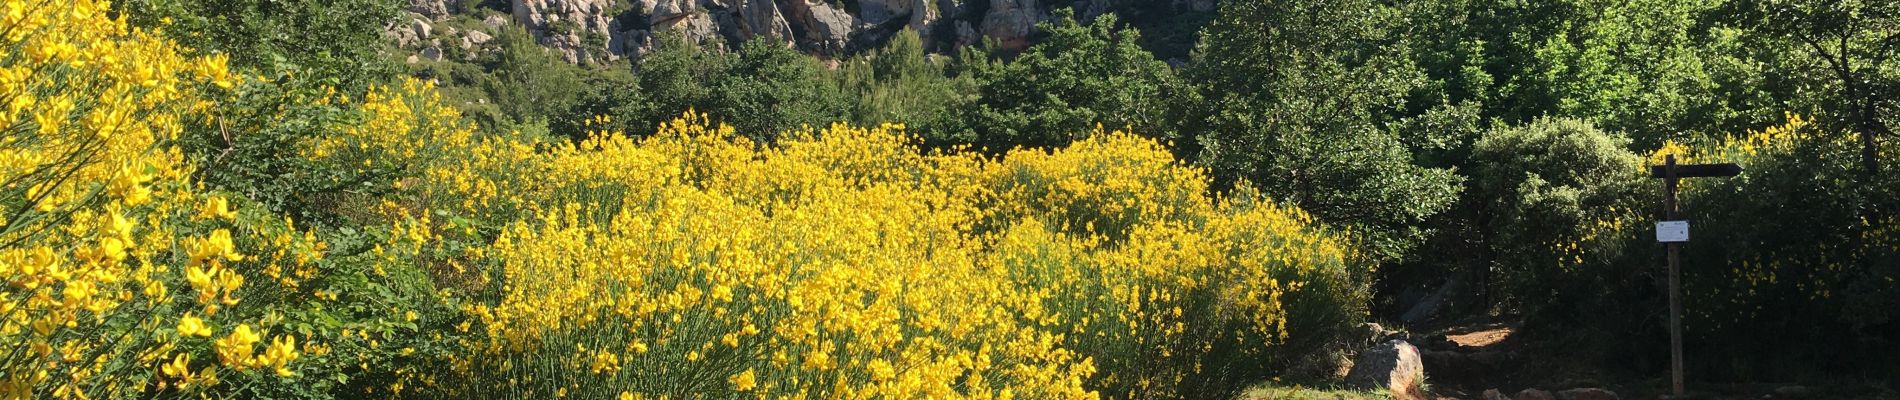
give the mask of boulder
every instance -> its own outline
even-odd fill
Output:
[[[699,11],[698,3],[694,0],[640,0],[637,10],[649,16],[654,20],[661,20],[670,19],[680,15]]]
[[[1489,389],[1482,392],[1482,400],[1514,400],[1504,395],[1497,389]]]
[[[411,31],[415,34],[416,38],[424,40],[429,39],[432,35],[432,25],[427,21],[421,18],[412,19],[411,27]]]
[[[471,30],[466,33],[465,38],[469,43],[476,45],[486,44],[494,38],[485,32]]]
[[[1556,394],[1557,400],[1620,400],[1617,394],[1611,391],[1599,388],[1576,388],[1562,391]]]
[[[1386,390],[1396,399],[1425,399],[1422,388],[1425,376],[1420,354],[1415,347],[1401,340],[1392,340],[1363,351],[1355,360],[1353,366],[1347,375],[1346,384],[1352,387],[1364,389]]]
[[[411,48],[421,41],[416,36],[414,30],[405,26],[389,30],[385,33],[398,47],[405,48]]]
[[[1519,392],[1514,396],[1514,400],[1556,400],[1552,394],[1546,391],[1531,388],[1527,388]]]
[[[406,10],[437,20],[447,17],[450,13],[452,8],[456,8],[459,1],[455,0],[409,0]]]
[[[437,47],[431,46],[422,49],[419,54],[422,58],[431,61],[441,61],[443,58],[443,53],[441,49]]]
[[[482,23],[491,29],[499,29],[507,24],[510,18],[499,15],[492,15],[483,19]]]

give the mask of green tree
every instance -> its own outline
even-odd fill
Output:
[[[1055,20],[1038,26],[1048,36],[1012,61],[976,71],[981,95],[970,115],[970,126],[982,135],[980,144],[996,152],[1019,146],[1054,147],[1087,136],[1098,123],[1109,129],[1132,127],[1136,133],[1169,139],[1174,129],[1168,124],[1171,105],[1190,95],[1169,66],[1139,46],[1140,34],[1129,28],[1116,28],[1118,21],[1113,14],[1104,14],[1088,25],[1078,23],[1069,9],[1056,10]]]
[[[1900,3],[1882,0],[1736,0],[1724,7],[1722,16],[1752,30],[1760,43],[1800,55],[1800,59],[1788,63],[1786,72],[1804,78],[1803,82],[1818,88],[1822,99],[1817,102],[1825,118],[1832,119],[1837,130],[1853,133],[1860,144],[1861,178],[1870,182],[1880,175],[1880,139],[1896,136],[1891,127],[1900,114],[1900,70],[1900,29]]]
[[[1368,256],[1390,262],[1402,259],[1427,233],[1417,224],[1449,207],[1457,196],[1460,178],[1448,170],[1414,166],[1414,155],[1387,126],[1403,116],[1406,95],[1424,79],[1394,43],[1391,27],[1400,22],[1398,11],[1370,0],[1254,0],[1223,3],[1222,14],[1205,29],[1189,78],[1207,99],[1186,125],[1199,127],[1200,161],[1226,182],[1249,180],[1274,197],[1293,202],[1327,222],[1346,225],[1364,237]]]
[[[636,80],[648,103],[638,111],[630,111],[634,122],[649,127],[689,110],[705,113],[731,124],[744,134],[768,142],[780,132],[802,126],[819,126],[844,119],[849,109],[848,100],[833,82],[827,80],[818,61],[778,42],[757,39],[745,43],[735,52],[703,48],[676,36],[662,36],[660,49],[637,62]]]
[[[1722,1],[1621,1],[1575,0],[1528,2],[1497,0],[1449,0],[1407,3],[1404,7],[1408,22],[1402,27],[1415,59],[1431,80],[1415,97],[1414,107],[1443,103],[1478,102],[1485,104],[1484,116],[1519,125],[1548,115],[1586,120],[1601,128],[1628,134],[1636,147],[1653,148],[1668,139],[1682,140],[1691,135],[1730,132],[1775,121],[1786,108],[1771,95],[1782,89],[1746,53],[1759,50],[1738,41],[1738,32],[1720,19],[1711,19],[1709,12],[1720,7]]]
[[[724,118],[736,128],[749,135],[765,135],[754,139],[768,139],[783,131],[805,126],[819,127],[844,119],[848,112],[847,99],[823,76],[824,68],[815,58],[803,54],[781,42],[770,40],[752,40],[741,45],[723,79],[713,83],[715,95],[707,108],[700,109]]]
[[[510,25],[500,32],[497,38],[500,50],[487,65],[487,72],[474,82],[486,95],[487,101],[497,106],[501,120],[485,121],[485,126],[492,128],[505,125],[542,124],[552,125],[573,123],[569,110],[588,106],[582,102],[599,87],[604,87],[600,81],[613,79],[606,71],[597,71],[566,63],[550,50],[539,45],[526,30],[516,25]],[[569,135],[577,132],[562,131]]]
[[[844,62],[834,76],[844,94],[855,100],[851,119],[859,124],[870,125],[887,122],[902,123],[925,139],[931,147],[975,142],[974,135],[962,125],[964,112],[962,107],[976,100],[974,79],[968,74],[952,75],[950,69],[956,66],[944,58],[926,53],[920,36],[913,30],[906,29],[899,32],[882,48]]]

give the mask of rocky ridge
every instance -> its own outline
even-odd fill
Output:
[[[1049,19],[1054,8],[1071,7],[1082,20],[1132,7],[1163,12],[1212,12],[1217,0],[679,0],[491,0],[477,4],[462,4],[480,0],[408,0],[408,15],[390,24],[387,32],[401,46],[418,50],[418,54],[440,54],[444,43],[470,50],[483,44],[466,36],[481,33],[482,42],[494,32],[462,32],[455,37],[443,37],[448,32],[431,32],[429,26],[462,13],[496,10],[527,29],[543,45],[556,50],[569,62],[586,63],[636,57],[653,48],[658,33],[671,31],[696,42],[735,43],[757,38],[777,40],[821,56],[840,56],[876,46],[891,34],[906,28],[919,32],[929,50],[944,51],[990,39],[1000,48],[1018,50],[1028,46],[1036,23]],[[496,26],[492,16],[483,25]]]

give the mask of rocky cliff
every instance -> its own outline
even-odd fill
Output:
[[[1020,49],[1029,45],[1036,23],[1048,19],[1055,8],[1070,7],[1084,20],[1109,12],[1125,12],[1134,8],[1151,14],[1206,12],[1214,9],[1216,0],[511,0],[466,4],[477,0],[409,0],[410,19],[391,24],[391,34],[403,45],[418,48],[426,58],[432,45],[439,54],[443,40],[430,38],[429,24],[484,9],[500,11],[528,29],[541,44],[557,50],[570,62],[596,62],[638,55],[651,49],[657,32],[675,32],[691,40],[733,43],[756,38],[780,40],[817,55],[838,56],[876,46],[890,35],[906,27],[922,34],[930,50],[942,51],[979,42],[987,37],[1005,49]],[[464,38],[448,38],[448,43],[466,48],[480,45]]]

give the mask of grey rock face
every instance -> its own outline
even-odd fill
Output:
[[[568,62],[596,62],[643,54],[653,48],[652,38],[661,31],[676,34],[690,41],[732,44],[755,39],[775,40],[794,44],[805,51],[835,56],[875,47],[899,29],[917,30],[929,50],[944,51],[981,42],[986,36],[1007,51],[1026,49],[1038,23],[1049,19],[1052,6],[1075,7],[1081,19],[1088,20],[1133,2],[1158,0],[856,0],[849,8],[842,0],[510,0],[511,16],[484,19],[489,34],[501,28],[510,20],[523,25],[537,42],[558,52]],[[407,0],[418,25],[440,20],[463,8],[459,3],[470,0]],[[401,46],[415,48],[435,35],[452,36],[413,27],[406,21],[390,28],[389,33]],[[1169,0],[1176,11],[1212,9],[1216,0]],[[487,41],[468,37],[450,37],[451,43],[478,46]]]
[[[857,30],[860,24],[858,19],[841,8],[833,5],[825,0],[788,0],[790,14],[795,18],[796,25],[801,26],[804,36],[799,44],[808,49],[826,53],[842,53],[847,47],[852,33]]]
[[[617,25],[608,12],[613,7],[613,0],[512,0],[513,18],[535,36],[536,41],[561,53],[563,58],[569,62],[574,63],[616,59],[618,55],[610,50],[610,42],[618,32]]]
[[[758,38],[783,41],[794,39],[789,23],[773,0],[728,0],[736,3],[732,11],[738,16],[738,33],[747,38]]]

